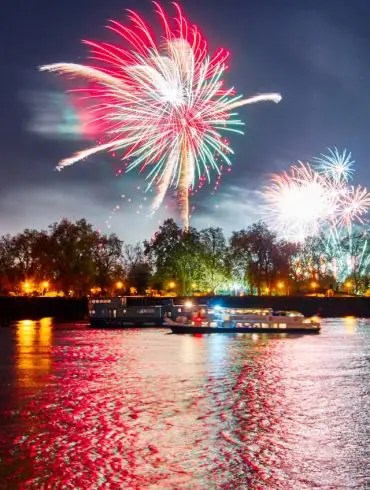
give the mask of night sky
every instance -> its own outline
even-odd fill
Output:
[[[199,26],[209,43],[211,52],[222,45],[231,51],[231,65],[227,80],[246,96],[261,92],[281,92],[284,100],[278,105],[267,103],[241,109],[240,114],[246,124],[244,136],[234,135],[231,140],[235,153],[232,171],[226,174],[216,195],[211,194],[212,186],[203,188],[195,201],[192,224],[199,227],[211,225],[222,226],[227,232],[244,227],[261,217],[258,192],[270,173],[284,169],[291,163],[318,155],[328,147],[348,148],[356,161],[355,183],[370,186],[370,168],[368,162],[370,151],[370,32],[369,28],[370,0],[230,0],[221,3],[215,0],[184,0],[181,5],[188,19]],[[145,216],[153,194],[143,195],[144,179],[133,174],[115,178],[115,163],[112,157],[103,154],[59,172],[53,170],[60,159],[93,144],[76,133],[78,121],[64,94],[67,84],[55,74],[38,73],[38,65],[56,62],[84,62],[88,51],[80,39],[113,40],[112,36],[104,27],[109,18],[125,21],[125,8],[134,8],[152,24],[158,22],[150,2],[142,0],[15,0],[2,5],[0,98],[2,117],[0,121],[1,221],[0,233],[15,233],[26,227],[44,228],[63,217],[74,219],[85,217],[103,231],[113,231],[129,242],[148,237],[165,216],[176,216],[174,199],[169,196],[164,207],[151,221]],[[121,207],[110,220],[111,211],[117,204]]]

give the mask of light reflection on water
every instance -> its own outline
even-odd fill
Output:
[[[48,380],[47,375],[50,371],[51,367],[52,318],[44,318],[38,322],[30,320],[25,320],[18,322],[16,333],[17,338],[16,340],[17,350],[16,361],[17,387],[28,388],[32,388],[36,386],[40,386]]]
[[[123,488],[178,489],[259,489],[364,488],[370,481],[370,361],[370,324],[351,318],[340,320],[326,320],[320,336],[244,335],[177,336],[160,329],[136,330],[92,330],[76,325],[53,326],[50,319],[20,322],[13,328],[0,328],[0,410],[5,414],[1,421],[1,488],[48,488],[119,489]]]

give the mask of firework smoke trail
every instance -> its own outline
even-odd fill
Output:
[[[102,143],[79,152],[59,163],[58,170],[104,150],[122,152],[122,160],[128,162],[127,171],[137,168],[141,171],[148,169],[148,187],[159,186],[153,209],[158,209],[169,187],[177,187],[182,218],[185,230],[189,225],[189,190],[204,172],[210,179],[210,171],[219,172],[220,160],[225,164],[232,165],[227,155],[233,151],[223,142],[223,132],[241,133],[242,122],[234,111],[241,106],[267,101],[278,103],[281,99],[280,94],[270,93],[258,95],[244,99],[235,93],[233,88],[224,88],[223,78],[229,53],[221,47],[211,58],[208,54],[208,47],[197,27],[188,23],[177,4],[175,6],[177,13],[173,28],[165,12],[158,3],[154,3],[164,29],[164,35],[158,47],[147,25],[135,12],[129,11],[130,28],[116,21],[110,21],[109,29],[119,36],[128,46],[85,41],[90,48],[93,65],[88,66],[71,63],[59,63],[42,66],[41,70],[86,79],[88,87],[79,90],[93,105],[91,111],[94,121],[98,126]]]
[[[353,253],[353,247],[352,238],[354,225],[365,223],[365,219],[370,207],[370,194],[367,189],[361,186],[354,187],[348,183],[353,173],[351,153],[344,150],[341,154],[335,147],[334,151],[329,149],[328,154],[315,159],[313,164],[299,162],[291,166],[289,170],[280,174],[273,175],[269,186],[265,188],[263,193],[266,203],[266,219],[277,232],[286,239],[293,242],[304,242],[308,237],[317,235],[324,232],[328,238],[327,243],[327,250],[334,254],[342,270],[341,276],[350,273],[348,262]],[[342,246],[343,240],[347,241],[347,252],[343,253]],[[359,259],[364,260],[364,252]]]

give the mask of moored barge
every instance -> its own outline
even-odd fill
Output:
[[[139,327],[168,326],[163,323],[165,318],[177,317],[180,315],[190,317],[191,313],[191,307],[185,305],[174,305],[173,298],[134,296],[124,296],[120,297],[100,298],[90,298],[88,307],[90,323],[91,327],[99,328],[104,327],[118,328]]]

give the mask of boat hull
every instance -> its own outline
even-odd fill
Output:
[[[165,328],[167,327],[163,324],[163,320],[157,318],[153,319],[121,318],[116,319],[90,319],[90,328],[118,328],[122,329],[143,328],[152,328],[156,327]]]
[[[248,327],[211,327],[195,326],[173,325],[168,325],[174,334],[200,334],[223,333],[282,333],[305,334],[316,334],[320,332],[320,326],[296,327],[283,328],[265,327],[258,327],[254,326]]]

